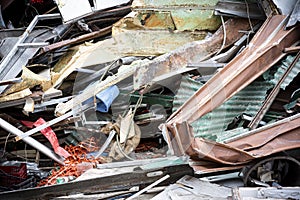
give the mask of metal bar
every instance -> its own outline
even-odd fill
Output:
[[[166,175],[163,177],[159,179],[145,188],[136,193],[125,200],[131,200],[137,197],[143,193],[147,191],[155,186],[169,178],[170,178],[170,175],[166,174],[168,175]]]
[[[300,51],[300,46],[295,46],[293,47],[289,47],[284,49],[284,52],[287,53],[295,53],[299,51]]]
[[[67,45],[72,45],[76,44],[99,37],[103,36],[111,32],[112,28],[112,26],[107,26],[109,27],[106,27],[97,31],[83,35],[80,36],[76,38],[66,40],[49,45],[42,48],[42,53],[44,53],[53,50],[63,47]]]
[[[282,76],[280,80],[278,82],[274,87],[261,107],[249,124],[248,127],[253,130],[253,129],[257,128],[260,122],[265,115],[265,114],[268,110],[278,94],[280,90],[280,87],[283,82],[289,74],[298,61],[300,57],[300,51],[299,51],[293,61]]]
[[[111,142],[116,133],[116,131],[112,130],[109,134],[109,135],[105,142],[102,146],[100,150],[99,150],[97,155],[94,157],[97,158],[101,156],[101,155],[105,150]]]
[[[256,134],[260,132],[265,131],[274,127],[283,127],[283,125],[291,121],[298,120],[296,119],[300,118],[300,113],[295,115],[294,115],[290,117],[286,118],[282,120],[280,120],[271,124],[268,124],[259,128],[253,130],[245,133],[243,135],[243,133],[234,137],[231,138],[224,141],[223,141],[225,144],[230,143],[232,143],[243,138]]]
[[[36,48],[43,47],[49,45],[49,43],[47,42],[42,42],[40,43],[22,43],[17,46],[20,48]]]
[[[43,153],[50,158],[54,160],[60,164],[64,165],[64,159],[58,155],[54,153],[54,152],[44,145],[37,141],[31,137],[26,137],[28,138],[24,138],[23,141]],[[20,136],[25,133],[23,132],[7,122],[1,118],[0,119],[0,126],[7,131],[14,134],[18,136]]]
[[[15,78],[7,80],[0,81],[0,86],[3,85],[7,85],[12,84],[19,83],[23,80],[22,79],[20,76],[19,78]]]
[[[48,122],[37,127],[26,132],[21,134],[16,137],[15,138],[16,141],[18,141],[22,139],[24,140],[27,137],[33,134],[38,132],[39,131],[59,122],[73,115],[74,113],[75,112],[71,111],[67,113],[50,121],[48,121]]]
[[[3,69],[10,61],[18,50],[20,44],[24,42],[34,28],[38,22],[39,20],[50,19],[55,19],[61,16],[59,15],[61,14],[48,14],[44,15],[39,15],[35,16],[35,17],[26,29],[15,45],[9,53],[2,61],[0,65],[0,73],[1,73]]]

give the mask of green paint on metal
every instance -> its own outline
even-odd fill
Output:
[[[234,118],[244,113],[253,116],[257,113],[262,104],[265,99],[267,91],[274,85],[271,82],[263,80],[258,79],[242,90],[220,106],[209,113],[200,118],[191,124],[194,130],[195,137],[202,137],[216,141],[222,141],[226,139],[226,134],[231,137],[231,135],[237,134],[233,131],[230,135],[231,132],[225,133],[228,126],[228,124],[232,122]],[[184,76],[180,87],[174,99],[173,107],[173,111],[177,110],[182,104],[200,88],[203,84]]]
[[[201,7],[210,6],[215,6],[218,1],[219,0],[154,0],[156,1],[150,0],[135,0],[132,5],[134,7],[132,8],[139,7],[162,7],[181,6],[203,6]]]
[[[140,25],[145,27],[149,29],[168,29],[175,30],[175,26],[172,18],[170,14],[170,12],[159,12],[161,11],[155,12],[153,11],[145,12],[142,11],[138,13],[135,18],[134,21],[138,21],[136,23],[140,24]]]
[[[292,56],[290,55],[285,58],[287,59],[282,60],[280,64],[276,66],[275,65],[275,70],[277,67],[277,71],[274,76],[273,82],[276,83],[278,82],[281,77],[282,77],[286,70],[291,64],[295,58],[295,56]],[[284,81],[281,85],[280,87],[284,90],[293,80],[300,72],[300,58],[288,75]]]
[[[189,9],[191,10],[177,10],[171,11],[172,18],[176,27],[176,29],[181,31],[188,30],[208,30],[212,31],[217,29],[221,25],[221,21],[219,16],[214,15],[212,10],[195,10]]]

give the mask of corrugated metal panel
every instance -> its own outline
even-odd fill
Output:
[[[274,84],[278,82],[283,75],[286,70],[290,65],[293,61],[295,57],[290,55],[285,58],[287,59],[282,60],[280,64],[275,67],[277,67],[277,71],[274,76],[274,78],[272,81]],[[281,88],[285,90],[285,89],[293,80],[298,74],[300,71],[300,58],[298,61],[291,71],[288,75],[287,77],[281,85]]]
[[[226,131],[219,135],[218,136],[217,140],[215,141],[220,142],[224,142],[224,141],[234,137],[241,134],[246,132],[249,131],[247,128],[239,127],[238,128],[231,130]]]
[[[226,102],[219,107],[215,109],[211,112],[205,115],[193,123],[192,124],[194,131],[196,137],[203,137],[219,141],[225,139],[223,135],[228,125],[235,117],[240,115],[246,113],[251,116],[255,115],[261,106],[266,96],[266,91],[274,85],[270,82],[262,80],[257,80],[231,98]],[[203,84],[184,76],[182,79],[181,87],[179,88],[178,92],[175,97],[173,105],[175,111],[181,105],[200,88]]]

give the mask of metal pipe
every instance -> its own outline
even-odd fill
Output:
[[[141,190],[128,198],[125,200],[131,200],[139,196],[143,193],[148,191],[150,189],[162,182],[169,178],[170,178],[170,174],[169,176],[168,174],[163,177],[159,179],[153,183]]]
[[[64,163],[64,159],[60,156],[56,154],[51,150],[47,147],[34,139],[35,138],[29,137],[25,137],[27,138],[23,138],[23,141],[43,153],[50,158],[54,160],[60,164],[65,165]],[[0,126],[7,131],[14,134],[18,136],[20,136],[25,133],[23,132],[7,122],[1,118],[0,119]]]
[[[46,123],[39,126],[26,132],[21,134],[16,137],[15,138],[16,141],[18,141],[27,137],[42,130],[55,124],[65,119],[66,119],[74,114],[73,111],[71,111],[59,117],[53,119],[53,120],[46,122]]]

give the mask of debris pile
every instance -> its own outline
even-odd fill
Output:
[[[269,0],[215,0],[211,1],[201,0],[152,1],[148,0],[80,1],[67,1],[35,0],[19,3],[13,0],[0,0],[0,156],[0,196],[6,199],[72,198],[77,199],[91,198],[96,199],[186,199],[194,198],[217,199],[299,199],[300,137],[300,115],[299,111],[300,93],[300,29],[299,20],[300,0],[290,0],[286,3]]]

